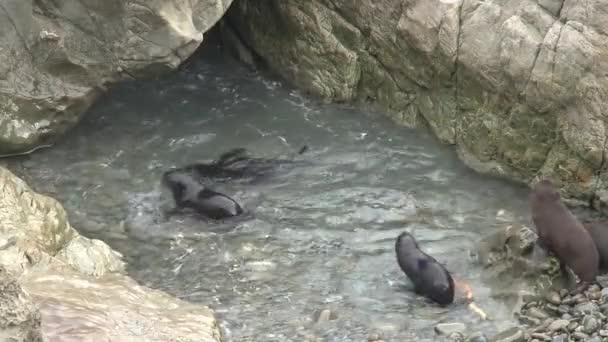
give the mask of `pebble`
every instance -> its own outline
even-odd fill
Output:
[[[465,340],[465,342],[487,342],[488,340],[484,333],[478,332],[477,332],[468,336]]]
[[[574,309],[575,314],[583,315],[598,312],[600,311],[600,309],[597,304],[596,304],[592,302],[586,302],[578,304],[574,307]]]
[[[575,331],[579,326],[580,325],[576,322],[572,322],[567,326],[567,330],[570,331]]]
[[[599,335],[603,337],[608,337],[608,330],[599,330]]]
[[[568,335],[564,334],[559,334],[561,335],[557,335],[552,338],[552,342],[565,342],[569,341]]]
[[[589,342],[602,342],[602,339],[598,336],[594,336],[589,339],[585,341]]]
[[[316,322],[319,323],[321,323],[329,321],[337,318],[337,317],[332,311],[328,309],[323,309],[319,314]]]
[[[497,342],[524,342],[526,339],[523,330],[519,328],[515,327],[514,327],[501,332],[492,338],[492,341]]]
[[[547,328],[547,330],[550,332],[554,332],[562,330],[566,330],[566,329],[570,323],[570,321],[561,319],[560,319],[553,321]]]
[[[541,322],[541,320],[537,318],[526,315],[520,315],[519,320],[522,324],[525,324],[529,326],[536,326],[540,324]]]
[[[549,291],[545,297],[545,299],[550,303],[556,305],[560,305],[561,303],[561,298],[560,294],[554,291]]]
[[[590,336],[582,332],[574,332],[573,334],[572,332],[572,337],[575,339],[586,341],[589,337]]]
[[[451,341],[455,341],[462,342],[464,341],[464,337],[462,333],[458,332],[453,332],[448,335],[448,339]]]
[[[604,304],[608,303],[608,287],[603,289],[602,289],[600,293],[601,301],[602,304]]]
[[[549,335],[541,333],[533,333],[532,332],[531,337],[540,341],[551,341],[552,339]]]
[[[598,321],[594,316],[590,315],[587,315],[583,320],[583,331],[586,333],[591,334],[597,330],[599,330],[598,329],[600,325]]]
[[[528,310],[527,314],[532,317],[540,319],[545,319],[549,317],[549,314],[542,309],[535,307],[533,307]]]
[[[460,323],[440,323],[435,326],[435,332],[439,335],[448,335],[448,336],[453,333],[458,333],[462,334],[465,331],[466,327],[464,324]]]

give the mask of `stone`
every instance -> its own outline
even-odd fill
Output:
[[[595,317],[591,315],[586,315],[588,316],[585,316],[582,323],[583,327],[583,331],[588,334],[592,334],[598,330],[600,326],[600,322]]]
[[[574,313],[581,315],[590,314],[595,313],[600,311],[600,309],[597,304],[596,304],[592,302],[586,302],[578,304],[574,307]]]
[[[440,323],[435,326],[435,332],[439,335],[445,336],[449,335],[453,333],[461,333],[461,334],[465,331],[466,327],[464,324],[460,323]]]
[[[552,339],[549,335],[542,333],[533,333],[532,332],[531,337],[537,340],[538,341],[551,341]]]
[[[535,307],[531,308],[530,308],[527,313],[529,316],[534,317],[540,319],[545,319],[549,317],[549,315],[542,309]]]
[[[553,321],[546,329],[550,332],[565,331],[568,326],[570,323],[570,321],[561,319],[560,319]]]
[[[76,124],[88,107],[113,83],[135,77],[150,76],[174,69],[194,52],[203,40],[203,36],[224,14],[233,0],[202,0],[188,1],[166,0],[136,1],[117,0],[97,2],[73,2],[0,0],[0,58],[3,62],[0,68],[0,155],[23,154],[52,144],[57,137]]]
[[[0,266],[0,341],[28,342],[43,342],[41,327],[41,316],[36,306],[32,301],[30,295],[23,290],[15,277],[9,274],[3,266]]]
[[[128,341],[155,342],[173,341],[196,342],[220,342],[220,332],[216,321],[211,311],[206,307],[174,298],[160,291],[147,288],[137,284],[133,279],[118,273],[108,273],[98,278],[78,272],[67,265],[55,264],[51,267],[27,273],[19,279],[22,286],[30,295],[39,308],[42,319],[42,333],[50,340],[73,341]]]
[[[6,265],[0,268],[0,341],[125,341],[140,342],[183,341],[219,342],[221,335],[211,309],[204,306],[179,300],[159,291],[140,286],[134,280],[123,274],[124,266],[121,256],[102,241],[83,237],[70,225],[63,207],[52,198],[36,193],[10,171],[0,167],[0,219],[3,223],[0,232],[0,265]]]
[[[503,331],[491,338],[490,341],[495,342],[521,342],[525,341],[525,336],[523,330],[519,328],[515,327]]]
[[[466,337],[465,342],[487,342],[488,340],[485,334],[481,332],[476,332]]]
[[[568,336],[567,334],[561,334],[553,337],[551,341],[554,342],[567,342],[569,341]]]
[[[541,322],[541,320],[537,318],[531,316],[525,315],[521,315],[520,314],[519,319],[520,322],[529,326],[536,326],[540,324]]]
[[[560,295],[556,292],[555,291],[551,291],[546,294],[545,299],[550,303],[556,305],[560,305],[561,303],[561,299]]]
[[[235,3],[228,14],[228,21],[243,40],[271,69],[302,89],[330,100],[371,104],[384,110],[398,122],[408,126],[428,126],[441,141],[455,145],[462,160],[477,171],[505,176],[529,183],[537,176],[551,178],[561,185],[565,196],[587,201],[594,193],[602,204],[608,199],[608,173],[603,172],[608,119],[605,105],[608,101],[608,42],[603,0],[584,2],[566,2],[559,0],[494,1],[384,0],[369,2],[350,1],[242,0]]]

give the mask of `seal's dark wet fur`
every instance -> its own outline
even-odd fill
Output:
[[[169,188],[173,196],[177,210],[189,208],[204,216],[217,220],[235,216],[242,214],[244,211],[240,205],[232,198],[224,194],[215,191],[203,185],[190,174],[181,170],[173,170],[165,173],[162,179],[163,185]]]
[[[447,305],[453,303],[455,290],[454,281],[452,277],[445,267],[432,257],[423,252],[419,247],[413,236],[406,232],[398,236],[395,246],[398,264],[403,271],[414,284],[416,292],[432,300],[441,305]]]
[[[574,292],[578,292],[586,285],[595,281],[599,268],[599,255],[592,237],[578,220],[564,204],[561,199],[560,194],[549,180],[544,180],[536,184],[530,195],[530,204],[533,221],[539,237],[540,242],[556,255],[562,264],[566,265],[580,278],[581,282]]]

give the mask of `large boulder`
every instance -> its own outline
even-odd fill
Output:
[[[463,160],[477,170],[505,176],[531,184],[537,176],[549,176],[562,185],[566,196],[587,200],[598,197],[604,202],[608,199],[608,174],[604,172],[608,113],[608,3],[602,0],[581,2],[558,0],[384,0],[374,1],[348,0],[270,0],[266,1],[240,0],[230,9],[227,20],[239,37],[271,68],[299,87],[330,100],[369,102],[391,113],[396,120],[408,126],[428,125],[443,142],[456,145]]]
[[[56,200],[33,191],[20,179],[5,168],[0,167],[0,262],[0,340],[23,341],[123,341],[188,341],[216,342],[220,340],[220,332],[211,310],[204,306],[185,302],[158,291],[138,285],[134,280],[123,274],[124,266],[121,256],[102,241],[87,238],[79,234],[69,224],[65,210]]]
[[[51,143],[55,137],[74,125],[82,114],[110,83],[123,79],[153,74],[176,67],[194,52],[203,39],[203,35],[224,13],[233,0],[117,0],[95,1],[55,0],[0,0],[0,91],[0,155],[22,153]]]

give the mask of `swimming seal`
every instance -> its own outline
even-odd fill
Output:
[[[242,214],[244,211],[240,205],[233,199],[226,195],[213,190],[207,187],[202,184],[190,174],[178,169],[165,172],[162,177],[162,184],[171,190],[176,207],[171,214],[182,209],[191,209],[203,215],[212,219],[218,220],[236,216]]]
[[[181,169],[191,173],[201,180],[210,179],[214,181],[224,182],[237,179],[247,179],[252,182],[258,181],[279,171],[288,169],[298,164],[298,161],[290,159],[266,158],[252,157],[245,148],[235,148],[220,155],[218,159],[209,163],[194,163]],[[300,155],[308,151],[308,146],[303,146],[296,154]]]
[[[550,180],[541,180],[531,191],[529,198],[533,222],[536,227],[540,242],[549,250],[553,252],[560,261],[562,267],[567,266],[579,277],[580,281],[576,287],[570,292],[574,294],[579,293],[595,280],[599,270],[599,254],[592,237],[578,220],[563,203],[559,193]]]
[[[419,247],[415,239],[411,234],[404,232],[399,235],[395,244],[395,249],[398,263],[400,267],[409,279],[413,282],[416,292],[426,297],[443,306],[451,304],[454,299],[455,285],[452,277],[445,267],[432,257],[423,252]]]

